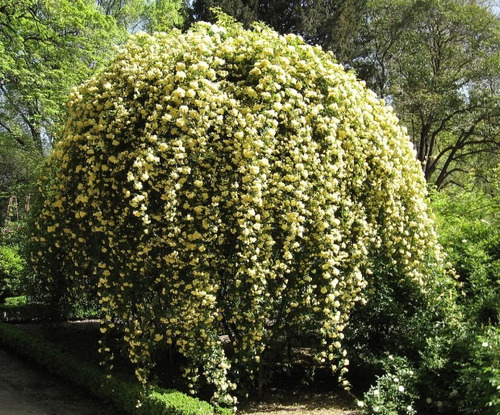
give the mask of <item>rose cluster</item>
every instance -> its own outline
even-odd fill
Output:
[[[350,311],[370,281],[370,259],[382,252],[397,265],[402,279],[412,279],[425,287],[427,256],[438,254],[435,236],[425,201],[425,182],[408,138],[391,109],[319,47],[308,46],[297,35],[282,36],[262,25],[246,31],[237,24],[216,25],[197,23],[186,33],[135,34],[107,68],[73,91],[69,103],[69,121],[49,161],[53,172],[39,221],[34,264],[49,288],[62,285],[76,296],[90,290],[97,294],[102,314],[102,334],[120,328],[125,349],[139,379],[146,381],[155,346],[169,343],[187,358],[186,379],[193,391],[201,378],[213,385],[217,402],[230,403],[239,377],[255,378],[270,343],[307,332],[319,338],[316,359],[345,374],[348,362],[341,342]]]

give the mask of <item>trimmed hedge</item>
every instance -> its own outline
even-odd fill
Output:
[[[118,409],[134,415],[183,415],[214,414],[229,415],[233,411],[226,409],[216,408],[208,403],[174,390],[167,390],[154,387],[147,391],[138,383],[128,382],[115,377],[110,378],[102,371],[95,367],[90,366],[52,343],[26,333],[21,329],[5,323],[0,323],[0,344],[7,347],[45,367],[50,372],[83,388],[98,397],[111,400]]]
[[[48,321],[53,319],[53,315],[50,309],[45,304],[2,304],[0,307],[0,322],[18,323],[38,321]]]

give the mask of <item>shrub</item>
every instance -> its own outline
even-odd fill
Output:
[[[437,193],[433,195],[433,204],[436,214],[439,231],[439,239],[446,253],[458,276],[462,294],[458,299],[468,316],[468,320],[478,325],[497,325],[500,320],[500,281],[498,277],[500,273],[500,226],[498,212],[500,208],[500,200],[496,197],[477,190],[466,189],[455,194]]]
[[[500,413],[500,329],[497,327],[490,327],[482,335],[469,339],[470,343],[466,346],[465,353],[460,360],[461,366],[455,390],[460,391],[459,405],[461,412],[468,414],[480,413],[492,415]]]
[[[457,302],[461,309],[464,317],[459,330],[449,337],[447,350],[442,350],[440,358],[449,361],[443,365],[444,371],[440,376],[441,382],[445,373],[449,386],[448,401],[443,403],[451,413],[483,413],[494,414],[500,412],[500,404],[497,397],[500,383],[500,376],[498,371],[499,359],[498,326],[500,315],[500,282],[498,278],[500,270],[500,239],[498,210],[500,206],[497,192],[486,193],[479,189],[467,188],[459,191],[433,194],[433,203],[436,213],[440,241],[449,260],[456,271],[461,294],[457,297]]]
[[[498,270],[498,200],[477,190],[464,192],[432,194],[440,239],[452,272],[443,272],[436,268],[428,277],[434,281],[432,290],[420,290],[411,280],[399,281],[393,268],[384,261],[378,261],[372,268],[374,272],[371,284],[365,292],[367,303],[356,305],[351,314],[350,324],[346,331],[346,347],[351,357],[351,375],[359,381],[358,385],[369,389],[364,398],[364,411],[384,413],[394,412],[395,402],[391,398],[401,398],[400,394],[387,396],[379,386],[381,382],[391,382],[387,367],[385,355],[404,356],[405,362],[412,367],[413,377],[412,387],[416,398],[410,408],[420,413],[468,414],[479,413],[498,413],[498,332],[496,328],[499,313]],[[399,401],[400,413],[405,413],[404,401]]]
[[[432,414],[438,410],[436,404],[456,401],[456,396],[449,396],[454,389],[457,375],[454,351],[455,345],[463,339],[464,324],[460,310],[456,303],[456,289],[453,274],[446,270],[437,268],[428,275],[433,289],[422,290],[415,284],[410,281],[401,281],[397,279],[392,268],[380,265],[375,267],[372,282],[366,291],[366,303],[356,305],[351,315],[350,323],[346,330],[345,346],[351,358],[351,378],[362,391],[368,389],[364,396],[364,412],[369,413],[402,414],[425,413],[430,407]],[[394,377],[405,380],[402,391],[396,390],[393,380]],[[427,404],[427,399],[431,399],[431,404]]]
[[[364,395],[364,401],[360,401],[360,405],[363,409],[363,413],[371,414],[394,415],[412,415],[416,414],[415,401],[418,397],[416,385],[417,377],[415,372],[407,363],[404,358],[396,357],[390,355],[382,361],[385,374],[378,376],[375,383]]]
[[[4,245],[0,245],[0,303],[7,297],[20,294],[22,274],[24,269],[25,263],[23,259],[16,248],[14,247]]]
[[[250,32],[223,16],[218,26],[198,22],[187,33],[135,34],[109,67],[72,92],[64,135],[49,159],[37,229],[31,249],[37,277],[54,298],[98,298],[102,314],[102,334],[119,329],[123,333],[124,348],[140,380],[145,381],[156,346],[172,343],[187,359],[187,388],[193,392],[203,378],[213,388],[215,401],[229,403],[235,384],[255,386],[271,362],[271,349],[307,336],[317,362],[346,373],[348,362],[341,340],[353,305],[364,297],[362,292],[371,279],[370,261],[381,252],[399,281],[413,281],[419,291],[428,289],[428,270],[439,265],[436,239],[425,201],[425,182],[409,141],[391,109],[334,61],[333,56],[293,35],[282,36],[259,24]]]

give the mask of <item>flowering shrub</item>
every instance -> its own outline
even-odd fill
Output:
[[[496,326],[488,326],[482,335],[468,338],[468,343],[463,345],[460,351],[463,357],[459,363],[458,377],[455,386],[460,396],[454,396],[455,400],[458,400],[460,413],[469,414],[479,413],[487,415],[499,414],[500,408],[500,329]]]
[[[17,248],[5,245],[0,245],[0,304],[3,304],[5,297],[15,295],[19,295],[21,284],[22,276],[25,264],[24,260],[20,255]]]
[[[415,409],[414,402],[417,397],[415,388],[416,376],[413,370],[403,358],[390,356],[383,362],[385,372],[382,376],[378,376],[376,382],[364,395],[364,401],[358,401],[358,407],[363,408],[362,412],[366,414],[373,414],[396,415],[401,414],[412,415],[417,413]]]
[[[184,374],[193,393],[202,379],[213,385],[215,401],[231,404],[236,381],[256,379],[271,344],[306,332],[315,336],[314,352],[318,363],[327,364],[344,375],[348,361],[341,341],[353,304],[363,299],[363,290],[370,280],[369,258],[381,250],[399,270],[398,278],[414,280],[425,290],[428,258],[438,256],[435,234],[427,214],[424,180],[408,138],[391,109],[334,61],[333,55],[308,45],[295,35],[282,36],[259,25],[249,32],[236,23],[216,25],[197,23],[186,33],[136,34],[107,68],[71,93],[66,130],[48,162],[50,168],[32,250],[35,268],[48,290],[64,290],[75,298],[96,293],[103,317],[101,330],[104,336],[118,327],[123,331],[124,347],[139,379],[145,382],[156,346],[171,343],[189,361]]]

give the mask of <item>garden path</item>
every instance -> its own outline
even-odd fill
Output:
[[[99,400],[72,385],[49,373],[33,364],[27,363],[10,352],[0,348],[0,415],[124,415],[113,408],[111,404]]]

